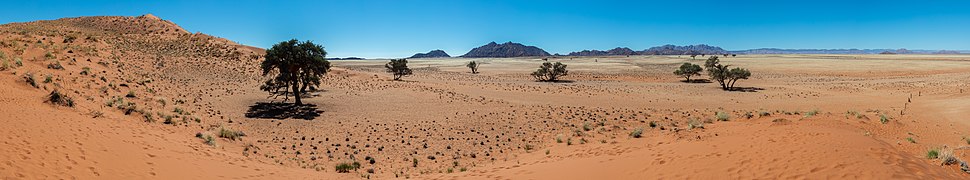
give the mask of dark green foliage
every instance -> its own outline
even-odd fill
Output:
[[[412,74],[412,70],[406,66],[408,62],[406,59],[393,59],[385,65],[386,71],[393,74],[394,80],[399,80],[404,76],[410,75]]]
[[[676,75],[681,76],[686,78],[686,82],[691,82],[690,76],[700,75],[700,73],[703,69],[698,65],[689,63],[684,63],[678,68],[680,69],[675,70],[674,73]]]
[[[479,64],[474,61],[472,61],[470,62],[465,66],[469,68],[470,68],[470,69],[473,74],[477,74],[478,72],[478,68]]]
[[[567,65],[563,64],[560,62],[550,63],[552,62],[544,62],[536,71],[531,74],[536,80],[545,82],[558,81],[559,77],[568,75],[568,70],[566,70]]]
[[[335,168],[338,173],[348,173],[352,170],[355,170],[360,167],[358,162],[356,167],[354,164],[348,163],[340,163],[336,165]]]
[[[74,107],[74,103],[73,99],[64,94],[60,93],[58,90],[54,90],[48,95],[48,99],[47,102],[52,104],[65,106],[70,107]]]
[[[266,51],[265,59],[261,65],[263,76],[271,75],[275,77],[265,81],[260,89],[276,95],[283,94],[285,99],[292,94],[295,98],[295,103],[302,106],[301,94],[306,93],[307,88],[315,89],[320,83],[320,77],[326,74],[332,65],[325,59],[327,53],[322,46],[313,43],[309,41],[300,42],[294,38],[292,40],[280,42]]]

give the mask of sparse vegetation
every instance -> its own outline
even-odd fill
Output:
[[[348,173],[352,170],[356,170],[360,167],[359,166],[355,166],[351,163],[340,163],[336,165],[335,168],[338,173]]]
[[[940,153],[939,150],[935,149],[931,149],[927,152],[927,156],[926,157],[930,159],[934,159],[938,158]]]
[[[39,87],[35,79],[35,76],[31,73],[25,73],[24,75],[24,79],[27,84],[35,88],[37,88]]]
[[[630,134],[630,136],[634,138],[638,138],[642,137],[643,129],[644,128],[637,128],[633,130]]]
[[[688,122],[688,129],[693,129],[698,128],[702,129],[704,128],[704,124],[701,120],[697,118],[691,117],[690,119],[689,117],[687,124]]]
[[[807,112],[805,112],[804,117],[806,118],[814,116],[818,114],[819,112],[819,110],[817,109],[812,110]]]
[[[73,99],[62,93],[57,90],[53,90],[47,97],[48,97],[46,102],[57,105],[65,106],[70,107],[74,107],[74,103]]]
[[[54,61],[56,62],[49,63],[47,67],[49,69],[59,70],[63,70],[64,68],[59,61]]]
[[[320,84],[320,77],[326,74],[331,67],[330,62],[325,59],[327,53],[322,46],[313,43],[309,41],[301,42],[295,39],[278,43],[266,51],[261,67],[263,76],[273,76],[273,78],[266,80],[260,89],[275,95],[283,94],[285,99],[290,95],[294,96],[296,105],[302,105],[301,95],[307,92],[307,88],[314,89]]]
[[[537,81],[547,82],[551,82],[558,81],[560,77],[568,75],[568,70],[566,69],[567,65],[563,64],[560,62],[553,63],[549,62],[544,62],[536,71],[531,74]]]
[[[412,70],[407,66],[408,61],[405,59],[393,59],[388,62],[385,66],[387,72],[392,73],[394,81],[395,80],[400,80],[402,77],[407,76],[412,74]]]
[[[730,119],[730,115],[724,112],[716,112],[715,116],[718,121],[729,121]]]
[[[885,114],[881,114],[879,115],[880,117],[880,122],[883,124],[887,124],[889,122],[890,118]]]
[[[683,63],[678,69],[674,71],[674,74],[686,78],[686,82],[691,82],[690,76],[699,76],[701,71],[703,71],[703,70],[699,65],[688,63]]]
[[[912,137],[907,137],[906,140],[911,143],[916,144],[915,138],[914,140]]]
[[[233,140],[235,140],[242,139],[240,138],[246,135],[241,131],[232,130],[224,127],[220,128],[220,129],[217,137]]]

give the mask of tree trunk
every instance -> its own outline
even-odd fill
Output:
[[[302,93],[300,92],[299,87],[299,80],[294,80],[292,86],[295,99],[295,104],[299,106],[300,105],[302,105],[301,96]]]
[[[690,83],[691,82],[690,77],[691,76],[686,76],[686,82]]]

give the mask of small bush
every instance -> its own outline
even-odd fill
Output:
[[[880,121],[882,124],[886,124],[888,123],[890,118],[886,115],[884,114],[880,114]]]
[[[633,130],[630,134],[631,137],[636,138],[640,138],[642,137],[643,129],[644,128],[637,128]]]
[[[809,111],[805,113],[804,117],[806,118],[814,116],[818,114],[819,112],[820,111],[816,109],[816,110]]]
[[[29,85],[36,88],[39,87],[35,79],[35,76],[31,73],[25,73],[24,78],[25,82]]]
[[[766,117],[771,115],[771,113],[767,111],[761,111],[759,114],[760,117]]]
[[[73,99],[64,94],[60,93],[58,90],[54,90],[48,95],[48,99],[47,102],[57,105],[65,106],[70,107],[74,107],[74,103]]]
[[[242,139],[240,138],[246,135],[241,131],[236,131],[228,129],[223,127],[224,128],[220,128],[219,133],[220,134],[218,134],[220,138],[226,138],[232,140]]]
[[[916,141],[911,137],[907,137],[906,140],[911,143],[916,144]]]
[[[558,80],[562,76],[568,75],[568,70],[566,70],[567,65],[560,63],[562,62],[557,62],[554,64],[550,62],[544,62],[540,67],[540,68],[535,71],[531,74],[537,81],[549,82],[553,82]]]
[[[126,95],[125,97],[130,98],[134,98],[136,97],[135,92],[130,90]]]
[[[59,61],[55,61],[55,62],[48,64],[47,68],[52,69],[58,70],[62,70],[64,69],[60,62]]]
[[[704,127],[704,123],[697,118],[689,118],[688,123],[688,129],[693,129],[698,128],[703,129]]]
[[[146,122],[152,123],[156,122],[156,121],[151,113],[147,113],[143,114],[144,117]]]
[[[204,143],[211,146],[215,146],[216,144],[216,140],[210,135],[205,134],[201,133],[197,133],[196,136],[196,137],[201,139],[204,140]]]
[[[23,63],[21,58],[19,57],[15,57],[14,60],[15,64],[19,67],[23,66]]]
[[[557,135],[556,138],[556,142],[559,143],[563,143],[562,135],[560,134],[561,135]]]
[[[716,115],[716,119],[719,121],[726,121],[730,120],[730,116],[726,113],[724,112],[717,112]]]
[[[414,167],[418,167],[418,159],[416,158],[412,158],[412,166]]]
[[[49,75],[45,75],[45,81],[44,79],[43,83],[50,83],[54,80],[51,78],[53,78],[51,74],[47,74]]]
[[[45,58],[49,59],[53,59],[56,58],[55,55],[50,52],[46,52],[45,54]]]
[[[927,158],[931,159],[935,159],[939,157],[939,150],[935,149],[932,149],[927,152]]]
[[[79,73],[82,75],[88,75],[90,74],[90,70],[92,70],[88,67],[83,67],[81,72]]]
[[[584,131],[588,131],[592,130],[593,127],[592,126],[589,122],[584,122],[583,127],[583,129]]]

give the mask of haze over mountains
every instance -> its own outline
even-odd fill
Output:
[[[626,47],[619,47],[608,50],[584,50],[575,52],[571,52],[565,55],[557,54],[550,55],[547,51],[535,46],[529,46],[518,43],[508,42],[501,44],[490,42],[490,43],[473,49],[460,57],[472,58],[485,57],[499,58],[510,57],[551,56],[617,56],[640,55],[693,55],[716,54],[953,54],[970,53],[970,51],[942,50],[909,50],[904,48],[900,49],[794,49],[764,48],[729,51],[720,47],[703,44],[680,46],[667,44],[637,51]],[[417,53],[409,58],[430,58],[451,57],[442,50],[434,50],[427,53]]]

